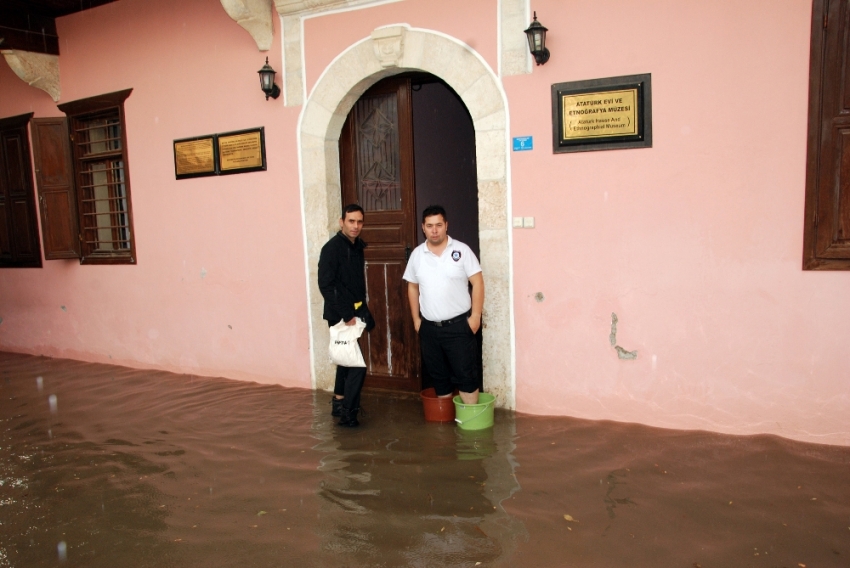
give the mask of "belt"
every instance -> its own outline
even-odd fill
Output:
[[[448,326],[468,318],[470,313],[464,313],[452,318],[447,320],[437,321],[432,321],[422,318],[422,322],[433,326],[440,327]]]

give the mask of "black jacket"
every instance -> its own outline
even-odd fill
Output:
[[[341,319],[347,322],[356,315],[363,318],[367,325],[367,330],[374,326],[371,316],[367,318],[364,249],[367,244],[358,237],[353,243],[340,231],[325,244],[321,251],[318,267],[318,284],[324,300],[323,318],[331,324],[336,324]],[[354,304],[361,301],[364,305],[355,312]]]

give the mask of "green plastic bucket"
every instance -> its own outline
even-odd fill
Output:
[[[464,403],[459,395],[453,398],[456,414],[455,420],[460,428],[464,430],[479,430],[492,427],[494,422],[494,407],[495,397],[488,393],[479,393],[479,402],[476,404],[470,404]]]

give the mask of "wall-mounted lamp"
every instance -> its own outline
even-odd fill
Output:
[[[538,22],[535,11],[533,20],[528,29],[524,30],[528,40],[530,52],[533,55],[538,66],[544,64],[549,60],[550,52],[545,46],[546,33],[548,29]]]
[[[266,57],[266,61],[263,67],[258,72],[262,90],[266,96],[266,101],[270,97],[275,99],[279,97],[280,93],[280,89],[274,82],[276,72],[268,63],[268,57]]]

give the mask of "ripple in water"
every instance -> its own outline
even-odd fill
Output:
[[[493,429],[467,433],[452,426],[424,423],[419,398],[364,392],[362,428],[334,429],[326,393],[12,354],[0,354],[0,568],[66,565],[94,567],[142,566],[579,566],[583,567],[850,566],[850,448],[806,444],[769,436],[741,437],[657,429],[629,424],[527,416],[498,411]]]

